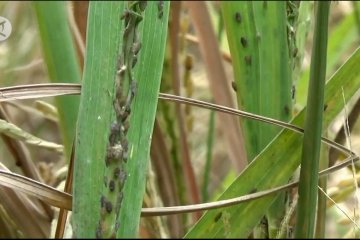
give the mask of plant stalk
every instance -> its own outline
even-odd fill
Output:
[[[316,2],[316,18],[314,40],[311,65],[306,114],[305,117],[305,128],[303,142],[299,190],[299,204],[297,210],[297,221],[295,233],[295,238],[314,238],[315,221],[317,201],[317,193],[319,160],[321,143],[320,141],[322,130],[322,122],[324,107],[324,93],[326,69],[326,64],[328,32],[328,18],[330,6],[330,2]]]

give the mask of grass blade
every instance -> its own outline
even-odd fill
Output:
[[[222,2],[222,7],[233,64],[236,84],[239,90],[237,95],[238,105],[244,110],[281,120],[289,121],[292,113],[291,91],[292,77],[290,70],[290,64],[293,60],[289,53],[296,49],[294,35],[290,33],[295,17],[287,17],[287,12],[297,12],[296,6],[290,7],[287,2],[272,2],[272,3],[260,2]],[[280,132],[280,128],[253,121],[244,120],[240,122],[244,125],[247,153],[250,161],[266,147],[273,138]],[[284,213],[284,199],[286,195],[282,194],[270,209],[266,217],[269,228],[263,223],[255,232],[255,238],[264,238],[269,234],[270,239],[276,235]]]
[[[276,2],[269,4],[265,2],[232,2],[226,1],[221,3],[234,68],[235,80],[239,93],[237,94],[238,106],[247,111],[282,120],[290,120],[291,106],[291,78],[289,60],[289,54],[286,29],[286,2]],[[243,122],[244,126],[246,147],[249,161],[253,159],[273,138],[280,130],[279,128],[245,120]],[[272,33],[277,31],[277,35]]]
[[[327,60],[327,76],[331,76],[338,68],[340,66],[338,65],[344,63],[340,60],[356,41],[357,35],[357,31],[355,22],[353,14],[349,14],[344,17],[340,23],[336,25],[333,29],[330,29],[328,41]],[[297,83],[296,90],[296,103],[301,106],[305,106],[308,86],[309,80],[310,68],[308,67],[302,71],[301,75]],[[301,2],[301,6],[304,2]]]
[[[215,118],[215,112],[211,110],[209,118],[209,123],[208,125],[209,127],[207,139],[207,145],[206,160],[204,170],[203,182],[202,189],[202,201],[204,202],[208,201],[208,189],[210,176],[211,170],[212,157],[213,147],[214,138]]]
[[[327,205],[326,205],[328,200],[327,196],[321,193],[319,188],[318,190],[317,213],[316,221],[315,234],[316,239],[317,238],[325,238],[326,224],[326,219]],[[329,153],[329,149],[328,147],[323,145],[321,148],[319,167],[319,170],[326,169],[329,165],[329,159],[328,155]],[[319,178],[318,187],[322,189],[326,192],[327,190],[327,183],[328,177],[326,176],[320,177],[319,175]]]
[[[51,82],[57,82],[79,83],[81,78],[81,74],[76,52],[67,18],[66,2],[57,1],[49,2],[33,2],[35,8],[39,26],[39,30],[43,45],[44,55],[48,69],[49,75]],[[60,97],[55,99],[58,109],[60,121],[60,127],[62,135],[66,159],[69,159],[71,152],[72,145],[75,134],[75,130],[79,103],[79,98],[75,96],[68,96],[64,97]]]
[[[142,45],[141,56],[138,61],[135,71],[135,78],[138,79],[138,89],[133,104],[130,124],[135,127],[130,127],[128,135],[130,145],[133,150],[130,156],[127,164],[129,176],[126,181],[124,192],[124,198],[120,215],[120,223],[122,226],[119,230],[117,237],[126,238],[132,238],[137,237],[141,211],[143,197],[145,190],[145,186],[146,174],[148,170],[150,146],[156,111],[165,51],[169,10],[170,2],[164,1],[161,9],[159,11],[159,6],[160,2],[148,2],[141,28],[140,35],[142,38]],[[162,11],[162,18],[160,15]]]
[[[100,191],[103,181],[105,162],[105,156],[106,146],[108,142],[109,129],[113,114],[113,102],[118,53],[121,35],[121,22],[120,17],[123,12],[125,4],[124,2],[90,2],[87,34],[86,55],[84,69],[84,76],[81,94],[77,130],[74,166],[73,193],[73,224],[74,236],[80,238],[94,238],[100,214]]]
[[[314,43],[312,51],[312,55],[307,105],[305,117],[305,129],[303,142],[299,190],[299,197],[297,211],[297,221],[295,235],[298,238],[312,238],[314,234],[316,209],[317,205],[317,193],[319,161],[320,154],[322,127],[322,123],[324,108],[324,94],[326,71],[327,42],[328,36],[328,19],[330,7],[330,2],[318,2],[316,8],[316,20],[314,32]]]

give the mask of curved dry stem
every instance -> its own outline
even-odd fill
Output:
[[[0,185],[1,185],[15,189],[27,194],[34,196],[50,204],[55,207],[62,208],[68,210],[72,210],[72,195],[58,190],[47,185],[17,174],[0,170]],[[142,217],[160,216],[207,210],[231,206],[263,197],[288,189],[296,187],[298,185],[298,181],[274,188],[249,194],[234,198],[206,203],[190,205],[166,207],[143,208],[141,214]],[[346,160],[339,164],[331,167],[319,172],[319,176],[324,176],[341,169],[359,160],[359,157],[355,155],[351,155]],[[332,145],[335,143],[330,140],[330,144]]]
[[[10,187],[39,198],[56,207],[71,210],[72,195],[59,191],[46,185],[16,174],[0,171],[0,185]],[[197,204],[185,206],[179,206],[155,208],[142,208],[142,216],[158,216],[174,214],[194,212],[230,206],[260,198],[287,189],[292,188],[297,186],[297,181],[282,186],[230,199],[206,203]],[[21,99],[29,98],[54,96],[72,94],[80,94],[81,88],[81,84],[36,84],[30,85],[0,88],[0,102],[3,101],[15,100],[12,95],[19,97],[18,91],[27,95]],[[303,129],[295,125],[243,111],[207,102],[169,94],[159,93],[159,99],[171,101],[178,103],[187,104],[213,110],[244,117],[255,120],[275,125],[295,131],[299,133],[304,133]],[[339,164],[326,169],[319,173],[320,176],[326,175],[345,167],[360,159],[354,152],[339,144],[326,138],[322,137],[322,141],[331,147],[349,156],[346,160]],[[46,94],[41,95],[41,90],[45,90]],[[25,185],[31,186],[29,191]],[[20,184],[15,184],[15,181],[19,181]],[[58,92],[60,89],[61,93]]]
[[[67,95],[76,95],[81,93],[81,84],[55,83],[57,84],[40,84],[22,85],[0,88],[0,102],[22,99],[30,99],[44,97]],[[279,126],[291,130],[301,133],[304,133],[303,129],[295,125],[259,115],[240,110],[198,100],[165,93],[159,93],[159,99],[171,101],[178,103],[187,104],[221,112],[235,115]],[[350,155],[354,155],[356,154],[339,144],[326,138],[322,138],[323,142],[344,153]],[[24,93],[24,96],[20,95]]]
[[[46,185],[16,174],[8,173],[0,171],[0,184],[8,187],[15,188],[26,193],[37,197],[53,205],[54,206],[71,210],[71,203],[72,199],[71,195],[57,190]],[[263,197],[283,190],[297,186],[298,182],[294,182],[279,187],[230,199],[207,203],[198,204],[186,206],[180,206],[156,208],[144,208],[142,211],[142,216],[157,216],[192,212],[224,207],[233,205]],[[30,85],[2,88],[0,88],[1,95],[0,101],[4,101],[15,100],[11,96],[19,96],[18,91],[27,94],[21,99],[32,98],[42,96],[54,96],[70,94],[80,94],[81,86],[78,84],[38,84],[34,85]],[[169,94],[159,93],[159,99],[172,101],[177,103],[188,104],[213,110],[236,115],[286,128],[301,133],[305,132],[302,128],[288,123],[239,110],[207,102]],[[346,161],[322,171],[318,174],[326,175],[349,165],[354,161],[358,161],[359,157],[355,155],[352,151],[335,142],[323,137],[322,141],[339,151],[349,155]],[[9,183],[9,179],[12,179],[12,183]],[[15,184],[16,181],[22,184]],[[28,190],[27,185],[31,186]],[[46,91],[44,95],[42,91]]]

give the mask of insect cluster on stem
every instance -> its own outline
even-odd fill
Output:
[[[128,6],[121,17],[124,23],[123,40],[115,84],[115,97],[113,104],[115,115],[115,119],[110,128],[107,150],[105,158],[105,166],[104,183],[102,193],[100,200],[100,219],[95,232],[97,238],[110,238],[115,237],[120,226],[119,219],[120,210],[123,197],[123,189],[127,175],[125,167],[129,156],[129,144],[127,134],[130,124],[129,118],[131,113],[131,105],[136,93],[137,83],[133,75],[133,69],[137,62],[137,58],[141,48],[141,44],[138,32],[138,25],[142,20],[142,15],[147,5],[147,1],[129,1]]]

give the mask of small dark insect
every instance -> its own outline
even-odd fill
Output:
[[[237,86],[236,82],[232,81],[231,84],[234,91],[237,92]]]
[[[221,218],[222,214],[222,212],[220,212],[215,216],[214,221],[215,222],[216,222]]]
[[[325,112],[328,106],[326,103],[324,106],[324,110]]]
[[[109,189],[112,193],[115,189],[115,181],[114,180],[110,180],[109,185]]]
[[[147,1],[139,1],[139,7],[141,11],[144,11],[147,5]]]
[[[121,158],[123,154],[123,150],[122,146],[118,145],[120,144],[116,144],[113,146],[108,147],[107,154],[108,161],[112,160],[113,159],[121,159]]]
[[[120,127],[118,123],[114,121],[111,125],[111,133],[118,132]]]
[[[267,225],[268,222],[266,217],[264,216],[263,216],[260,222],[260,224],[265,225]]]
[[[121,172],[120,168],[118,166],[117,168],[115,168],[114,173],[114,177],[116,180],[119,176]]]
[[[256,193],[257,191],[257,189],[256,188],[252,189],[249,193],[250,194]]]
[[[123,126],[123,130],[124,134],[126,134],[130,127],[130,123],[128,119],[124,122]]]
[[[124,106],[126,103],[126,97],[124,96],[122,96],[119,102],[120,107],[121,106]]]
[[[106,201],[107,201],[105,196],[101,196],[100,203],[101,201],[101,208],[105,207],[106,203]]]
[[[134,55],[132,61],[132,68],[134,68],[137,62],[137,57],[138,56]]]
[[[289,115],[290,111],[289,107],[286,105],[284,107],[285,114],[288,115]]]
[[[117,220],[116,222],[115,225],[114,229],[115,227],[115,232],[117,232],[118,228],[119,230],[120,224]],[[113,237],[116,238],[116,236]]]
[[[119,177],[119,181],[122,183],[124,183],[127,177],[127,175],[125,171],[121,171]],[[121,188],[123,186],[120,186],[120,190]]]
[[[293,51],[293,57],[295,58],[296,57],[298,52],[298,48],[295,48]]]
[[[131,111],[130,107],[125,107],[125,106],[121,108],[120,113],[120,115],[119,113],[122,122],[126,120],[129,116],[131,112]],[[125,105],[127,104],[126,102]]]
[[[251,65],[252,61],[252,59],[250,55],[246,55],[244,58],[245,61],[247,65]]]
[[[110,201],[106,201],[105,207],[107,212],[110,213],[112,212],[112,207],[113,209],[112,203]]]
[[[128,150],[128,140],[126,139],[122,139],[121,141],[121,145],[124,151],[127,152]]]
[[[120,125],[118,123],[114,122],[111,124],[111,128],[109,136],[109,143],[112,145],[114,145],[116,141],[117,136],[120,130]]]
[[[98,226],[96,230],[96,238],[98,239],[102,238],[102,231],[100,226]]]
[[[113,154],[112,146],[108,146],[107,148],[106,157],[106,165],[108,168],[108,166],[114,157]],[[105,182],[104,180],[105,184],[105,187],[107,187],[107,178]]]
[[[296,47],[293,51],[293,58],[296,58],[297,54],[299,51],[298,47],[297,49]]]
[[[295,97],[296,91],[295,85],[292,85],[291,92],[291,97],[294,101]]]
[[[118,183],[118,189],[121,195],[121,198],[119,198],[119,195],[117,201],[121,200],[119,201],[121,201],[122,197],[122,191],[125,184],[125,179],[126,181],[126,176],[125,174],[121,176],[123,176],[125,176],[125,177],[121,178],[123,177],[120,177],[119,182],[118,180],[119,185]]]
[[[132,50],[133,54],[137,55],[140,50],[142,46],[141,42],[135,42],[134,44],[133,42]]]
[[[124,117],[123,121],[127,120],[125,119],[128,118],[131,113],[131,109],[130,106],[129,101],[126,101],[124,111]],[[136,87],[134,87],[134,81],[132,81],[131,86],[131,95],[130,99],[134,94],[135,96]]]
[[[292,238],[291,237],[293,233],[294,229],[292,226],[288,226],[288,238]]]
[[[240,12],[236,12],[235,14],[235,18],[236,22],[241,23],[241,19],[242,20]]]
[[[164,1],[159,1],[158,4],[158,18],[161,19],[163,15],[163,11]]]
[[[117,72],[118,75],[122,77],[124,76],[126,69],[126,65],[122,65]]]
[[[131,97],[132,99],[135,95],[137,90],[137,81],[134,79],[131,83]]]
[[[240,38],[242,46],[245,48],[247,47],[247,41],[245,37],[241,37],[241,40]]]
[[[121,206],[122,201],[123,197],[123,193],[121,192],[120,192],[117,197],[116,202],[116,206],[115,207],[117,208],[115,208],[117,212],[118,212]]]
[[[128,152],[124,152],[122,159],[123,162],[127,163],[128,158],[129,156]]]

